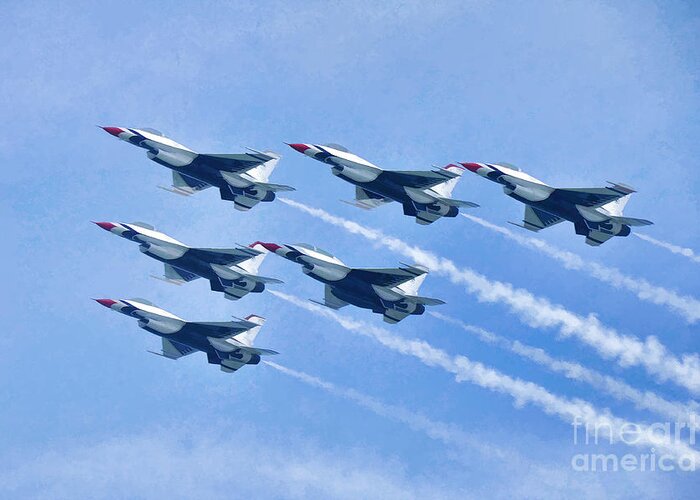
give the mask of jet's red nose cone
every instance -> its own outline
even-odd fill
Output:
[[[461,163],[464,167],[473,172],[478,172],[476,171],[483,167],[482,166],[476,163]]]
[[[257,241],[250,245],[253,248],[258,245],[262,246],[267,250],[274,253],[278,250],[281,246],[274,243],[269,243],[258,241]]]
[[[289,144],[290,147],[303,154],[307,150],[311,148],[306,144],[300,143],[292,143],[294,144]]]
[[[112,305],[116,304],[116,301],[115,301],[111,299],[93,299],[97,302],[106,307],[111,308]]]
[[[119,137],[119,134],[123,132],[122,128],[116,127],[100,127],[104,130],[110,134],[116,137]]]
[[[94,222],[95,224],[104,229],[108,231],[111,231],[112,228],[116,227],[116,225],[109,222]]]

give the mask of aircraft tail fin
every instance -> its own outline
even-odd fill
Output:
[[[398,285],[397,288],[403,292],[408,295],[416,295],[420,287],[424,281],[428,274],[427,269],[421,266],[415,265],[406,266],[423,272],[419,275]]]
[[[260,266],[266,257],[268,252],[262,245],[257,242],[249,247],[255,250],[259,251],[260,253],[238,264],[238,266],[250,274],[257,274]]]
[[[623,215],[624,209],[629,201],[631,196],[635,191],[634,189],[626,185],[617,183],[610,183],[613,185],[609,188],[626,194],[601,206],[611,217],[613,221],[630,226],[644,226],[653,224],[653,222],[644,219],[625,217]]]
[[[265,318],[254,314],[246,317],[245,321],[252,323],[256,325],[247,330],[236,335],[233,338],[243,344],[252,348],[254,341],[265,322]]]
[[[248,175],[254,179],[263,183],[267,182],[270,176],[276,167],[279,160],[280,156],[275,153],[271,152],[264,152],[265,155],[272,158],[252,168],[247,171]]]
[[[455,176],[433,187],[432,189],[443,197],[449,199],[451,196],[452,192],[459,181],[465,169],[465,168],[458,164],[450,164],[442,168]]]
[[[601,207],[614,216],[621,216],[623,213],[625,207],[629,201],[631,194],[627,194],[610,202],[606,204]]]

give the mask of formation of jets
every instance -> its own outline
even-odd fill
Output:
[[[385,170],[339,145],[291,143],[290,148],[330,166],[332,174],[355,186],[355,199],[349,204],[369,210],[394,201],[402,205],[403,213],[422,225],[428,225],[443,217],[457,217],[460,208],[479,207],[476,203],[452,198],[452,192],[466,170],[502,185],[505,194],[526,205],[521,227],[536,232],[566,220],[573,223],[576,234],[585,236],[587,245],[598,246],[614,236],[628,236],[632,227],[653,224],[647,220],[622,216],[623,209],[634,189],[616,182],[602,188],[554,188],[510,165],[490,163],[452,163],[444,167],[427,170]],[[417,295],[429,271],[422,266],[404,264],[395,268],[351,268],[328,252],[312,245],[256,242],[231,248],[207,248],[191,247],[142,222],[95,222],[104,230],[137,243],[141,252],[164,264],[164,274],[156,278],[178,285],[200,278],[208,280],[212,291],[222,292],[227,299],[238,300],[250,293],[262,293],[268,285],[281,284],[282,280],[258,274],[258,270],[269,252],[301,265],[303,273],[324,284],[324,300],[312,302],[335,310],[351,305],[382,315],[385,322],[395,324],[410,315],[422,315],[426,307],[443,304],[443,300]],[[261,202],[272,202],[278,192],[295,190],[289,186],[268,181],[281,157],[274,152],[253,150],[236,154],[206,154],[198,153],[166,137],[156,130],[109,126],[102,128],[111,135],[146,150],[148,158],[172,170],[172,185],[162,189],[187,196],[213,186],[218,188],[222,200],[233,201],[235,209],[246,211]],[[162,338],[161,356],[174,360],[200,350],[206,354],[209,363],[216,364],[225,372],[232,372],[247,364],[259,364],[262,355],[278,354],[274,350],[255,348],[253,343],[265,320],[256,315],[227,322],[188,322],[142,299],[94,299],[104,306],[138,319],[138,326]]]

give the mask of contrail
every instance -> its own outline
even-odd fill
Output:
[[[690,248],[683,247],[667,242],[653,238],[647,235],[634,232],[632,234],[652,244],[665,249],[675,254],[681,255],[696,263],[700,263],[700,255]]]
[[[573,422],[585,425],[587,429],[594,429],[606,439],[644,448],[652,447],[656,450],[663,450],[679,461],[691,460],[696,465],[700,459],[700,453],[681,440],[675,440],[658,434],[649,426],[628,421],[614,416],[607,411],[602,412],[587,402],[579,399],[569,399],[550,392],[540,385],[520,379],[511,377],[481,363],[473,361],[462,355],[452,356],[422,340],[401,338],[384,329],[345,316],[318,305],[278,291],[271,291],[272,294],[292,304],[318,315],[332,320],[347,330],[371,338],[386,347],[401,354],[415,357],[427,366],[438,367],[454,375],[457,382],[469,382],[491,391],[508,395],[513,398],[516,408],[529,403],[538,407],[546,413],[558,417],[569,424]],[[638,440],[626,440],[624,435],[625,429],[635,428],[639,430]]]
[[[534,249],[558,261],[568,269],[582,271],[599,280],[620,289],[624,289],[633,293],[641,300],[668,307],[673,312],[679,314],[690,323],[694,323],[700,320],[700,301],[691,296],[679,294],[663,287],[654,285],[643,279],[631,277],[624,274],[618,269],[600,264],[594,261],[588,261],[574,253],[560,249],[538,238],[517,234],[506,228],[469,214],[461,214],[462,216],[483,227],[500,234],[524,247]]]
[[[570,470],[558,470],[557,464],[546,464],[534,463],[530,457],[526,457],[514,450],[502,449],[484,441],[481,437],[476,438],[456,425],[434,420],[420,413],[412,411],[400,406],[388,404],[351,388],[342,387],[317,377],[268,361],[261,362],[312,387],[321,389],[332,395],[349,401],[382,417],[405,425],[415,432],[419,432],[431,439],[442,443],[448,448],[458,450],[461,454],[457,458],[461,460],[473,460],[472,452],[475,451],[483,457],[502,462],[511,470],[522,470],[526,467],[530,477],[552,487],[556,487],[556,481],[552,484],[552,474],[569,474]]]
[[[482,302],[499,302],[505,304],[527,325],[540,328],[557,328],[562,337],[573,337],[594,348],[604,359],[613,359],[622,367],[641,366],[660,382],[670,380],[695,394],[700,394],[700,357],[696,354],[684,354],[678,357],[673,354],[653,335],[641,340],[634,336],[621,333],[601,323],[594,314],[581,316],[532,293],[524,289],[515,288],[512,284],[491,280],[467,267],[459,267],[452,261],[383,233],[329,213],[286,198],[279,199],[286,204],[342,229],[365,238],[428,267],[432,271],[446,277],[456,284],[462,284]]]
[[[350,388],[344,388],[306,373],[291,369],[270,361],[262,361],[267,365],[306,384],[323,390],[333,395],[350,401],[380,416],[405,424],[414,431],[421,432],[431,439],[439,441],[449,446],[462,448],[475,449],[482,455],[503,460],[512,461],[514,458],[513,454],[498,449],[490,445],[485,445],[479,440],[475,439],[455,425],[434,421],[422,414],[410,411],[402,407],[384,403],[372,397]]]
[[[484,342],[502,349],[512,352],[521,357],[529,360],[555,373],[561,374],[567,378],[586,383],[598,390],[603,391],[616,399],[631,402],[639,409],[649,410],[667,418],[674,422],[681,422],[700,430],[700,417],[697,413],[697,405],[685,404],[678,402],[669,401],[650,391],[641,391],[620,380],[584,366],[575,362],[554,358],[542,349],[511,340],[481,328],[431,310],[430,315],[458,327],[475,336]]]

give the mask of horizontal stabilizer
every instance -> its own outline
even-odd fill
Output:
[[[280,284],[284,283],[283,281],[278,279],[264,276],[256,275],[249,275],[250,279],[266,284]]]
[[[610,189],[623,193],[626,195],[633,193],[637,192],[636,191],[635,189],[625,184],[615,182],[607,181],[610,185]]]
[[[269,349],[250,347],[244,347],[246,348],[241,348],[253,354],[261,355],[276,355],[280,353],[274,350],[270,349]]]
[[[627,225],[632,226],[644,226],[653,225],[654,223],[648,220],[621,216],[614,216],[610,218],[616,222]]]
[[[441,305],[446,303],[443,300],[434,298],[412,295],[405,295],[406,299],[413,301],[420,304],[432,306]]]
[[[252,274],[246,274],[245,277],[250,279],[254,281],[257,281],[261,283],[265,283],[267,285],[279,285],[285,282],[276,278],[271,278],[267,276],[260,276]]]
[[[268,284],[279,284],[284,282],[275,278],[274,278],[252,274],[233,269],[222,265],[212,264],[211,267],[218,276],[224,279],[231,280],[237,280],[243,278],[256,282]]]
[[[259,182],[254,182],[255,186],[265,190],[274,192],[289,191],[295,191],[296,189],[291,186],[280,184],[269,183]]]
[[[460,207],[469,207],[473,208],[481,206],[472,202],[450,198],[437,197],[437,200],[449,206]]]

